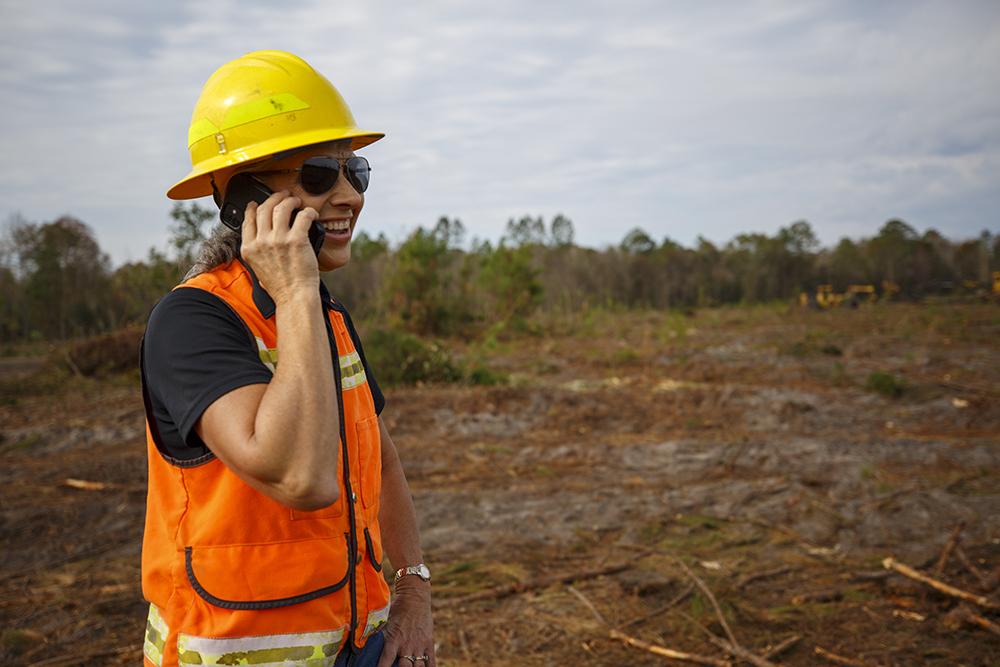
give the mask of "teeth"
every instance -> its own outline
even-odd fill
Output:
[[[324,221],[323,224],[324,228],[328,231],[347,231],[350,227],[350,219],[345,220],[331,221]]]

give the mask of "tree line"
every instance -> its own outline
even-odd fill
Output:
[[[931,228],[921,234],[901,219],[888,220],[871,238],[841,239],[833,248],[822,248],[809,222],[797,221],[772,234],[744,233],[719,246],[700,236],[691,248],[665,237],[658,241],[640,227],[628,231],[618,245],[597,250],[575,244],[573,221],[560,214],[546,222],[542,217],[525,216],[509,220],[499,241],[468,239],[465,226],[458,218],[441,217],[435,224],[415,230],[395,247],[383,236],[356,231],[349,266],[323,276],[330,289],[356,316],[420,335],[465,335],[495,328],[523,326],[536,311],[563,312],[610,304],[628,307],[683,308],[792,299],[822,283],[843,291],[849,284],[898,285],[897,298],[913,299],[960,290],[974,283],[987,284],[992,271],[1000,270],[1000,236],[985,231],[977,238],[953,242]],[[170,241],[166,249],[150,248],[145,259],[113,267],[86,223],[67,215],[43,224],[12,215],[0,233],[0,342],[69,339],[143,323],[155,301],[181,281],[216,218],[216,211],[179,203],[171,210]]]

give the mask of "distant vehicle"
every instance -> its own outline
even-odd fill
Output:
[[[874,303],[877,299],[877,297],[874,285],[868,284],[857,284],[855,285],[849,285],[847,290],[844,296],[846,300],[852,308],[856,308],[863,303]]]
[[[799,300],[801,306],[827,310],[840,306],[856,308],[863,304],[876,302],[879,298],[874,285],[868,284],[853,284],[848,286],[845,292],[841,293],[836,292],[832,284],[822,284],[817,286],[814,295],[804,291],[800,293]],[[883,288],[882,299],[887,299],[899,291],[898,284],[888,281],[883,281]]]
[[[900,288],[898,284],[893,281],[887,280],[882,280],[882,293],[881,300],[887,300],[891,298],[896,294],[900,292]]]

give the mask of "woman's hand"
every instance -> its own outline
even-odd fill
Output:
[[[385,640],[381,657],[377,667],[390,667],[398,657],[398,667],[436,667],[433,636],[433,624],[430,601],[430,591],[429,584],[414,576],[406,576],[396,584],[396,595],[391,604],[389,618],[382,632]],[[402,656],[425,656],[429,656],[427,661],[418,660],[414,663],[408,660],[404,660]]]
[[[261,284],[278,304],[298,293],[315,294],[319,288],[319,275],[317,259],[308,238],[308,231],[313,221],[318,218],[318,212],[312,208],[305,208],[297,214],[294,224],[288,226],[291,212],[303,201],[286,190],[273,193],[264,203],[250,202],[247,207],[241,233],[241,254],[253,270]]]

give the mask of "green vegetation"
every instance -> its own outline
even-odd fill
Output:
[[[481,250],[481,261],[479,275],[479,283],[489,300],[489,307],[491,318],[517,329],[524,330],[526,318],[531,315],[539,304],[543,293],[543,287],[539,279],[540,271],[533,263],[530,246],[511,248],[502,243],[497,248],[491,249],[487,247]]]
[[[378,328],[370,332],[365,339],[366,358],[376,373],[379,384],[384,386],[435,383],[466,382],[477,385],[498,385],[508,382],[508,376],[491,368],[482,360],[464,363],[456,359],[440,344],[404,331],[388,328]]]
[[[472,319],[471,302],[465,282],[450,280],[459,262],[459,253],[453,246],[462,237],[464,230],[460,221],[441,218],[434,230],[417,229],[398,249],[388,280],[387,301],[390,322],[418,335],[439,335],[461,332]]]
[[[377,369],[377,379],[379,383],[387,385],[402,384],[415,384],[421,382],[454,382],[462,379],[464,374],[459,364],[453,360],[450,354],[435,343],[426,341],[412,334],[392,329],[377,329],[370,332],[365,343],[366,356],[373,369]]]
[[[611,359],[612,364],[617,365],[624,365],[632,363],[639,359],[639,355],[633,348],[627,347],[618,349],[612,354]]]
[[[670,346],[673,358],[681,360],[702,332],[719,325],[752,324],[777,316],[786,317],[799,291],[830,283],[838,291],[855,282],[880,286],[885,279],[900,285],[900,298],[921,298],[973,280],[982,285],[990,271],[1000,267],[1000,239],[985,232],[976,239],[953,243],[931,229],[920,235],[902,220],[889,220],[869,239],[842,239],[833,249],[821,249],[810,224],[800,220],[772,234],[742,234],[719,246],[700,236],[692,249],[667,238],[658,241],[640,227],[629,230],[619,245],[598,250],[575,245],[572,221],[560,214],[549,221],[531,215],[509,220],[497,243],[475,238],[468,242],[462,221],[442,216],[431,228],[417,228],[397,247],[360,229],[352,243],[352,260],[346,267],[323,276],[332,293],[392,349],[379,351],[374,340],[365,343],[379,377],[389,383],[452,381],[495,384],[507,378],[485,367],[476,356],[466,366],[448,357],[433,340],[456,339],[495,353],[502,341],[519,334],[596,335],[620,325],[623,314],[640,308],[668,314],[628,340],[630,345],[607,356],[608,363],[626,365],[636,361],[635,339]],[[0,354],[14,354],[45,347],[48,341],[80,340],[143,325],[153,304],[183,278],[216,218],[214,211],[191,204],[177,204],[171,212],[170,240],[166,249],[150,248],[145,259],[112,268],[87,225],[69,215],[43,224],[12,216],[0,233]],[[85,375],[127,367],[133,358],[126,339],[112,337],[69,352],[68,359]],[[964,337],[969,326],[942,316],[933,304],[924,312],[910,314],[892,333],[922,335],[929,331]],[[793,356],[842,356],[842,338],[812,331],[778,349]],[[904,385],[875,373],[865,386],[887,396],[900,396]],[[836,384],[849,382],[842,365],[835,364],[830,376]],[[705,311],[693,327],[695,307],[727,306]]]
[[[467,376],[468,381],[472,384],[490,386],[508,383],[509,379],[508,375],[489,368],[481,363],[474,366],[468,371]]]
[[[905,382],[900,378],[896,377],[892,374],[880,371],[874,371],[868,375],[865,385],[867,389],[891,398],[898,398],[904,393],[905,387]]]

